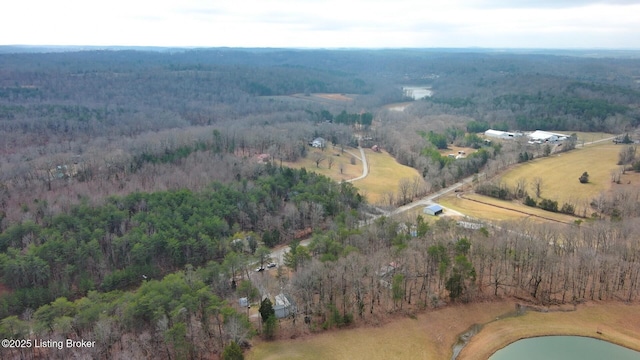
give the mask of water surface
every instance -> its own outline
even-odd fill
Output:
[[[550,360],[615,360],[640,360],[640,352],[626,348],[604,341],[591,338],[575,336],[545,336],[543,337],[530,338],[517,341],[498,351],[489,358],[491,360],[505,360],[509,359],[526,360],[537,360],[541,359]]]

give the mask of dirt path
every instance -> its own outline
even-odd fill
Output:
[[[366,178],[368,176],[369,172],[368,164],[366,156],[363,148],[359,146],[358,148],[360,152],[361,156],[359,158],[362,162],[363,166],[363,172],[361,176],[351,179],[345,181],[347,182],[352,182]],[[350,154],[358,158],[355,154],[351,153],[352,152],[346,151]]]

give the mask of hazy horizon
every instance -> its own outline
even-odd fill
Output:
[[[516,3],[503,0],[456,0],[445,3],[426,1],[402,0],[394,2],[355,0],[350,2],[307,0],[297,1],[287,0],[234,2],[225,0],[212,3],[204,0],[164,1],[136,1],[86,2],[74,0],[53,3],[41,0],[29,0],[9,4],[0,16],[0,45],[21,46],[171,47],[188,48],[219,47],[254,48],[367,49],[424,48],[542,49],[597,49],[640,50],[640,23],[636,20],[640,11],[640,0],[602,0],[520,1]]]

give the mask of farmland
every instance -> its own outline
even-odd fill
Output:
[[[568,202],[576,205],[577,213],[584,214],[590,201],[600,193],[609,190],[615,185],[612,181],[612,172],[620,172],[620,166],[616,164],[618,160],[618,154],[623,147],[609,142],[604,142],[576,149],[566,153],[562,153],[545,158],[540,158],[517,166],[503,174],[500,178],[502,182],[514,188],[518,179],[526,179],[529,184],[535,177],[542,178],[542,186],[541,197],[557,201],[560,205]],[[589,175],[589,183],[583,185],[577,180],[585,170]],[[533,194],[529,185],[528,192]]]
[[[397,193],[399,182],[403,179],[412,180],[416,177],[420,176],[417,170],[400,164],[390,155],[386,151],[375,152],[365,148],[365,153],[369,167],[369,176],[361,180],[354,182],[354,185],[365,194],[368,201],[373,204],[378,204],[382,202],[383,198],[386,193]]]
[[[93,348],[71,353],[41,348],[39,357],[172,358],[224,358],[230,352],[250,351],[251,358],[448,358],[458,335],[474,323],[485,323],[513,309],[515,300],[541,307],[556,303],[571,311],[574,304],[635,304],[640,300],[638,242],[640,209],[639,174],[624,173],[619,184],[610,182],[622,145],[587,143],[608,138],[607,132],[628,131],[634,141],[640,139],[640,87],[627,81],[638,72],[638,59],[591,58],[580,54],[535,54],[476,51],[298,50],[274,49],[131,50],[24,53],[16,48],[0,52],[3,74],[0,97],[0,331],[4,338],[26,339],[107,336]],[[485,128],[512,130],[559,129],[578,134],[578,150],[542,158],[547,147],[512,141],[482,142],[465,134]],[[472,187],[485,181],[512,186],[522,178],[533,198],[573,202],[589,219],[576,226],[578,218],[475,195]],[[399,83],[429,86],[434,96],[409,102]],[[462,214],[503,223],[498,226],[455,226]],[[417,215],[440,195],[445,217]],[[25,358],[29,351],[1,351],[0,358]],[[530,186],[537,176],[543,180],[539,196]],[[577,180],[585,170],[592,176],[586,185]],[[594,196],[597,200],[593,211],[586,207]],[[296,311],[295,321],[286,317],[289,310]]]
[[[295,162],[282,162],[283,166],[294,168],[306,168],[306,169],[328,177],[337,182],[343,181],[355,178],[361,175],[363,167],[359,152],[357,149],[347,147],[343,153],[339,148],[329,145],[326,149],[322,150],[318,148],[309,147],[308,154],[305,158],[302,158]],[[317,158],[322,156],[323,160],[316,164]],[[329,159],[334,162],[329,169]],[[354,164],[352,164],[352,158],[354,158]]]
[[[590,205],[591,201],[602,194],[610,193],[615,190],[634,189],[640,187],[640,175],[633,172],[621,173],[621,167],[617,165],[618,155],[624,145],[615,145],[607,140],[577,148],[571,151],[540,158],[514,166],[494,179],[494,181],[513,189],[519,181],[525,181],[527,193],[536,198],[532,183],[534,178],[542,178],[541,198],[557,201],[560,207],[566,202],[576,207],[576,216],[589,217],[593,211]],[[576,217],[542,210],[524,205],[518,201],[504,201],[481,195],[468,192],[464,194],[448,195],[438,200],[443,205],[461,212],[471,217],[492,221],[514,220],[528,218],[536,222],[551,222],[573,223]],[[601,133],[579,133],[578,137],[587,143],[610,138],[611,134]],[[577,178],[586,170],[589,175],[589,183],[581,184]],[[611,181],[615,173],[621,178],[618,183]]]
[[[384,151],[376,152],[369,149],[364,149],[369,168],[369,174],[366,178],[352,182],[366,197],[368,202],[374,204],[381,203],[386,193],[396,193],[401,179],[413,180],[419,174],[417,170],[400,164],[389,154]],[[358,149],[348,148],[342,154],[337,147],[330,146],[323,151],[316,148],[310,148],[307,157],[295,162],[283,162],[283,165],[295,168],[305,168],[309,171],[313,171],[329,177],[337,182],[356,178],[362,174],[362,163]],[[317,167],[314,159],[316,153],[326,158],[333,157],[335,162],[329,170],[327,159],[323,160]],[[355,158],[356,165],[351,165],[351,157]],[[343,173],[339,173],[341,163],[343,167]]]
[[[640,306],[611,303],[591,303],[578,306],[576,311],[548,312],[527,312],[524,316],[497,318],[514,310],[514,303],[509,301],[462,305],[457,305],[421,314],[413,318],[398,318],[378,327],[365,327],[328,332],[293,340],[258,343],[248,354],[247,359],[387,359],[391,358],[414,359],[450,359],[457,336],[474,324],[488,323],[470,342],[459,355],[459,359],[485,359],[498,349],[521,338],[552,334],[569,334],[587,336],[597,336],[605,340],[640,350],[637,340],[640,335],[640,321],[636,318]],[[595,334],[597,329],[601,329],[602,335]]]
[[[394,318],[380,326],[373,326],[327,332],[300,339],[257,344],[248,354],[247,359],[392,359],[443,359],[451,357],[451,348],[459,334],[475,323],[484,323],[513,309],[513,304],[509,302],[494,302],[454,306],[418,315],[414,318],[404,317]]]
[[[466,194],[462,196],[449,195],[438,200],[438,202],[444,206],[463,213],[470,217],[490,221],[495,221],[518,220],[527,218],[537,222],[549,222],[572,223],[576,218],[571,216],[562,214],[549,212],[541,209],[525,206],[519,203],[510,201],[505,201],[477,194]]]

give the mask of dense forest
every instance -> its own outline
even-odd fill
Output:
[[[260,301],[267,285],[253,269],[268,262],[273,246],[288,246],[290,251],[283,260],[290,273],[278,266],[277,287],[297,303],[297,327],[313,331],[377,319],[389,313],[435,308],[450,302],[515,297],[539,304],[576,303],[593,299],[635,301],[640,294],[640,244],[637,235],[638,193],[603,194],[598,202],[618,211],[616,215],[564,227],[527,223],[492,225],[483,223],[475,230],[464,229],[444,218],[429,226],[421,218],[404,222],[379,215],[420,195],[398,196],[384,204],[372,204],[349,183],[336,183],[312,171],[284,168],[281,163],[307,157],[310,141],[319,136],[340,147],[380,145],[400,162],[419,170],[428,193],[480,172],[489,176],[512,164],[545,155],[543,149],[532,149],[522,142],[487,144],[476,134],[486,129],[633,132],[640,124],[640,61],[632,52],[595,57],[585,53],[503,52],[456,50],[137,49],[42,52],[7,47],[0,50],[0,333],[6,338],[95,339],[99,346],[73,354],[93,358],[203,358],[250,346],[250,338],[258,333],[270,339],[276,330],[268,315],[256,323],[236,302],[239,297]],[[69,358],[69,353],[2,349],[2,358]],[[437,152],[451,144],[479,149],[472,155],[456,161]],[[407,99],[402,86],[427,86],[434,94],[422,100]],[[385,105],[412,102],[403,112]],[[299,246],[299,240],[311,236],[309,247]],[[341,95],[336,99],[313,96],[326,93]]]

